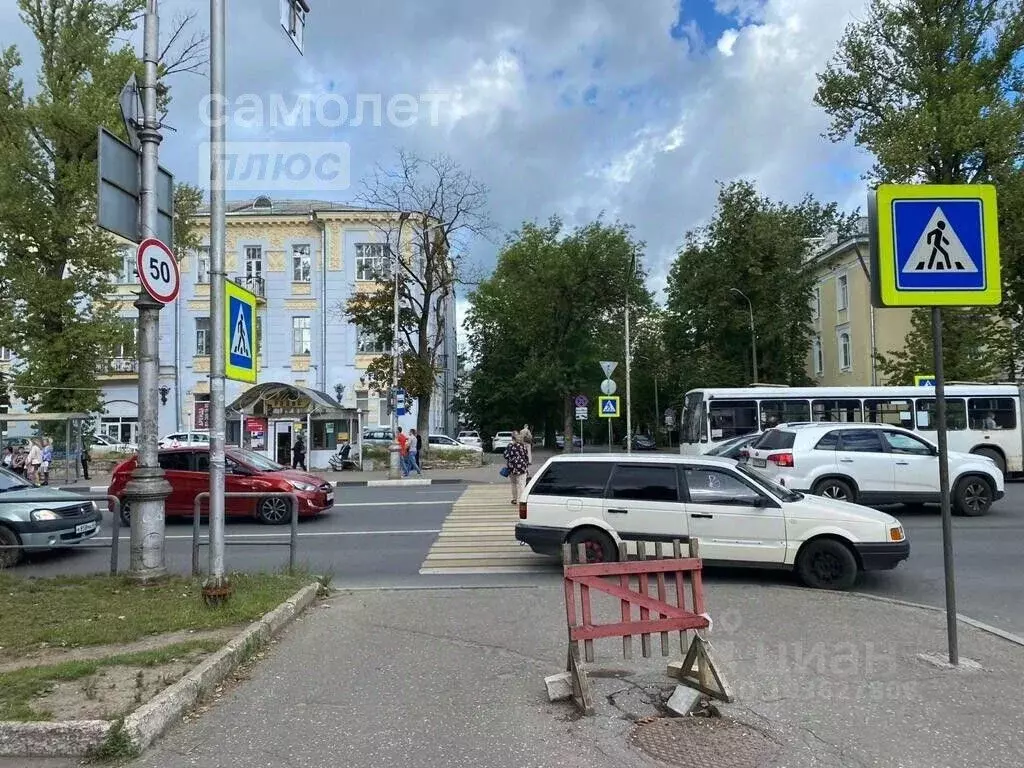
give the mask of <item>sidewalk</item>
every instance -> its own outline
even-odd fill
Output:
[[[598,715],[580,719],[569,703],[548,703],[542,678],[564,669],[566,629],[561,585],[532,588],[343,592],[293,626],[251,675],[191,723],[177,728],[134,764],[135,768],[261,768],[265,766],[449,768],[612,767],[660,765],[629,742],[637,719],[652,713],[674,685],[663,675],[664,658],[624,662],[619,641],[597,642],[597,663],[589,666]],[[967,626],[960,629],[960,653],[983,664],[981,671],[939,669],[919,659],[917,654],[945,652],[944,620],[942,614],[846,595],[800,589],[726,584],[709,587],[707,597],[716,657],[739,700],[721,710],[749,726],[716,735],[698,754],[693,744],[669,744],[681,757],[677,765],[783,768],[983,766],[997,768],[1024,765],[1020,682],[1024,676],[1024,649]],[[699,724],[729,724],[729,720],[699,720]]]

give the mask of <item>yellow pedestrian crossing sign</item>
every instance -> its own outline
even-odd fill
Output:
[[[230,379],[250,383],[257,383],[257,341],[255,337],[256,295],[228,280],[225,284],[225,337],[227,341],[225,348],[225,376]]]
[[[620,417],[620,400],[619,396],[600,396],[598,399],[598,409],[600,417],[609,418],[616,418]]]

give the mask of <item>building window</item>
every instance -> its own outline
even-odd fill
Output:
[[[298,283],[309,283],[311,280],[311,250],[308,244],[294,245],[292,248],[292,262],[293,274],[292,281]]]
[[[360,243],[356,246],[356,279],[362,281],[373,281],[387,277],[390,272],[390,261],[389,252],[384,244],[376,243]]]
[[[391,346],[369,331],[361,328],[357,328],[357,354],[370,354],[379,355],[391,352]]]
[[[849,371],[852,367],[852,353],[851,336],[848,329],[843,329],[838,334],[838,348],[840,367],[842,371]]]
[[[245,275],[249,281],[262,279],[262,246],[245,246],[245,266],[246,270]]]
[[[368,412],[369,408],[369,391],[364,389],[364,390],[356,390],[356,409],[360,412]]]
[[[816,285],[813,290],[812,303],[811,307],[812,309],[812,319],[815,320],[819,319],[821,314],[821,285]]]
[[[814,375],[818,376],[822,375],[824,368],[823,352],[822,343],[820,337],[816,337],[812,343],[812,353],[813,359]]]
[[[137,264],[136,251],[125,247],[122,252],[121,270],[118,279],[119,284],[139,284],[139,279],[137,269]]]
[[[117,333],[117,340],[112,349],[112,357],[118,359],[133,359],[136,357],[137,341],[137,322],[133,319],[125,318],[121,318],[118,324],[120,327]]]
[[[101,419],[99,433],[121,443],[137,444],[138,440],[138,422],[137,418],[129,417],[110,417]]]
[[[10,362],[12,358],[12,351],[8,348],[4,347],[0,347],[0,362]]]
[[[193,428],[197,430],[209,431],[210,425],[210,395],[205,393],[195,393],[194,397]]]
[[[209,246],[200,246],[197,250],[197,265],[196,284],[205,284],[210,282],[210,250]]]
[[[195,356],[210,356],[210,317],[195,318],[196,344]]]
[[[837,282],[837,311],[843,311],[848,309],[848,277],[846,274],[838,275]]]
[[[293,317],[293,337],[292,354],[296,356],[301,355],[307,355],[311,353],[311,317]]]

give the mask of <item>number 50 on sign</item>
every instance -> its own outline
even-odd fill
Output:
[[[141,242],[137,250],[136,267],[140,282],[148,294],[157,301],[164,304],[170,303],[177,297],[180,286],[180,275],[177,261],[169,248],[158,239],[150,238]]]

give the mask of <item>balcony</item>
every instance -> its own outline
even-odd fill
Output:
[[[266,284],[265,279],[259,276],[247,276],[239,275],[231,278],[233,282],[252,293],[259,299],[264,300],[266,297]]]
[[[113,357],[99,360],[97,364],[96,371],[98,376],[102,378],[130,378],[137,377],[138,373],[138,360],[132,357]]]

